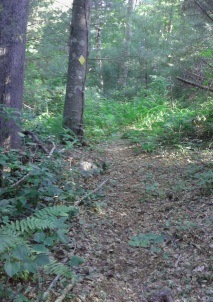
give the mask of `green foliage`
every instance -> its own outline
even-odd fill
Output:
[[[65,221],[69,218],[70,213],[76,212],[73,206],[58,205],[51,207],[47,207],[41,210],[36,211],[34,215],[22,220],[8,223],[0,228],[0,257],[2,265],[4,265],[4,272],[10,278],[23,280],[31,278],[34,276],[34,282],[38,279],[35,277],[41,273],[41,267],[46,274],[53,274],[70,279],[74,277],[72,270],[72,266],[76,266],[84,262],[83,258],[76,256],[71,257],[68,264],[64,264],[54,260],[50,260],[51,249],[59,242],[68,243],[66,236],[68,225]],[[1,282],[0,287],[0,297],[12,298],[14,294],[18,301],[28,301],[25,295],[21,294],[13,293],[12,289]],[[1,267],[1,275],[4,276],[3,267]]]
[[[141,234],[131,236],[130,240],[128,241],[129,245],[137,247],[147,247],[151,246],[151,249],[149,249],[153,252],[161,252],[161,249],[155,245],[161,243],[164,241],[165,237],[163,234],[160,235],[152,233],[139,233]]]
[[[91,90],[87,91],[86,107],[85,112],[85,119],[86,135],[90,138],[99,139],[104,136],[113,136],[116,132],[121,131],[125,126],[126,130],[122,133],[122,138],[126,138],[137,144],[138,149],[148,152],[152,152],[164,146],[171,145],[178,147],[190,145],[190,140],[209,140],[213,134],[213,108],[211,95],[206,99],[198,99],[186,107],[184,102],[180,101],[168,101],[167,96],[167,92],[165,84],[162,78],[155,78],[155,85],[153,81],[153,87],[144,98],[138,97],[128,102],[123,102],[105,99],[101,98],[97,91]]]
[[[43,229],[41,230],[50,229],[54,229],[58,227],[59,224],[61,229],[62,228],[66,226],[64,225],[63,225],[62,221],[57,221],[54,216],[62,216],[66,217],[68,212],[74,211],[74,208],[61,205],[57,206],[43,208],[45,209],[35,211],[34,215],[25,219],[23,219],[19,221],[17,219],[14,223],[13,221],[4,225],[3,230],[3,234],[4,232],[9,233],[16,234],[20,232],[32,232],[36,230],[37,229]]]
[[[69,30],[70,15],[69,8],[61,5],[56,8],[52,0],[44,0],[40,2],[30,1],[29,19],[27,39],[26,60],[24,97],[25,101],[25,107],[23,107],[37,115],[45,113],[54,113],[61,112],[63,107],[63,100],[65,91],[67,62],[67,43],[69,34]],[[39,20],[37,17],[37,12],[39,12]]]
[[[50,274],[60,275],[60,276],[64,277],[69,278],[69,279],[73,277],[73,273],[70,268],[66,265],[65,265],[62,263],[56,262],[54,261],[52,262],[46,267],[46,271]]]
[[[55,260],[50,262],[50,252],[57,242],[62,242],[67,244],[68,240],[65,235],[69,226],[65,222],[68,218],[70,214],[77,211],[71,206],[59,205],[51,207],[47,207],[41,210],[36,211],[34,215],[22,220],[8,223],[0,228],[0,257],[4,270],[5,274],[11,278],[17,278],[22,279],[29,278],[30,274],[36,275],[40,273],[39,267],[43,267],[44,271],[48,274],[55,274],[69,279],[74,277],[71,267],[83,263],[83,258],[76,256],[71,257],[68,264],[63,264]],[[0,296],[3,297],[3,290],[5,294],[4,297],[11,297],[12,293],[9,289],[5,290],[3,283],[1,288],[0,286]],[[3,275],[2,267],[1,269],[1,274]]]
[[[204,195],[209,195],[213,193],[213,170],[211,169],[209,169],[209,170],[201,172],[196,173],[194,176],[195,180],[197,180],[197,185],[200,190],[203,196]]]
[[[5,263],[4,267],[7,274],[11,277],[21,272],[26,271],[35,273],[37,271],[37,267],[47,265],[49,262],[48,253],[49,255],[49,248],[55,244],[55,241],[61,241],[62,237],[64,242],[66,242],[66,238],[64,235],[67,228],[65,221],[68,217],[70,212],[74,212],[74,208],[70,206],[59,205],[57,206],[49,207],[36,211],[35,214],[22,220],[8,223],[0,228],[0,257]],[[52,268],[52,274],[55,267],[57,271],[58,264],[51,263],[50,268]],[[32,238],[35,243],[32,243]]]
[[[0,221],[5,223],[12,217],[21,215],[22,209],[31,212],[38,208],[43,207],[43,203],[50,204],[67,200],[74,200],[76,194],[76,190],[79,190],[74,181],[73,178],[76,172],[69,169],[66,159],[63,154],[63,150],[61,153],[56,153],[50,158],[46,157],[46,155],[37,153],[35,159],[31,155],[30,150],[26,148],[26,151],[11,150],[10,152],[3,151],[0,155],[0,164],[3,166],[0,193],[1,198],[0,205]],[[29,142],[29,146],[34,147],[34,145]],[[17,185],[22,178],[24,181]]]

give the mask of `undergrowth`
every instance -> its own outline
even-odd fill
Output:
[[[76,180],[78,179],[78,171],[70,168],[66,155],[67,149],[61,148],[54,152],[53,156],[48,156],[39,150],[37,145],[24,138],[24,147],[22,151],[18,150],[14,150],[6,151],[1,148],[0,157],[0,257],[1,261],[0,272],[1,277],[0,288],[0,301],[35,301],[27,298],[28,294],[23,285],[28,279],[28,284],[32,283],[38,286],[41,279],[46,275],[58,275],[66,280],[75,279],[75,275],[72,271],[72,262],[74,257],[75,266],[79,264],[83,261],[75,256],[71,256],[66,260],[67,264],[61,262],[60,258],[55,257],[55,245],[63,246],[63,251],[72,249],[69,243],[71,239],[67,235],[73,217],[79,210],[72,205],[79,195],[84,194],[84,190]],[[42,289],[37,294],[38,302],[41,297]]]
[[[84,120],[85,137],[91,142],[97,142],[104,139],[116,137],[118,133],[122,133],[122,138],[127,138],[137,145],[137,148],[142,151],[151,152],[156,150],[164,146],[172,146],[177,148],[190,147],[196,144],[207,142],[206,147],[210,147],[213,134],[213,107],[212,96],[198,96],[192,101],[188,102],[182,98],[181,100],[174,100],[169,98],[165,89],[164,93],[153,90],[146,91],[146,97],[143,92],[141,97],[136,97],[128,101],[110,99],[106,99],[100,96],[96,89],[88,89],[86,93]],[[75,141],[75,137],[70,139],[70,134],[66,130],[62,128],[62,114],[48,113],[44,113],[31,119],[26,119],[25,127],[35,130],[44,137],[49,136],[58,141]]]
[[[143,98],[137,97],[130,101],[126,102],[94,98],[89,99],[86,106],[85,121],[86,134],[88,138],[96,140],[108,137],[112,137],[118,132],[122,132],[122,138],[127,138],[137,145],[142,151],[151,152],[165,146],[171,146],[179,148],[188,147],[207,141],[207,147],[211,147],[211,139],[213,135],[213,104],[210,96],[205,99],[197,99],[186,106],[186,102],[170,100],[165,96],[151,94]]]
[[[76,265],[82,262],[81,258],[70,259],[68,266],[50,257],[56,243],[69,244],[66,236],[68,229],[67,222],[77,209],[70,207],[79,195],[85,195],[84,190],[78,181],[78,177],[75,170],[71,169],[65,153],[71,151],[78,144],[78,140],[62,127],[62,113],[47,112],[37,115],[31,112],[24,112],[24,128],[36,132],[51,151],[53,141],[57,144],[64,143],[62,147],[56,149],[52,156],[47,156],[41,153],[37,145],[22,134],[24,149],[20,151],[14,150],[6,151],[2,149],[0,155],[0,257],[2,264],[0,271],[2,278],[0,285],[0,298],[16,301],[30,301],[23,293],[22,280],[31,279],[34,283],[39,282],[39,274],[44,272],[61,275],[66,279],[73,278],[72,263]],[[169,146],[183,151],[199,147],[212,148],[213,126],[213,106],[212,97],[198,98],[192,103],[170,100],[166,93],[154,93],[148,90],[145,97],[137,97],[128,101],[105,99],[98,94],[95,89],[87,90],[85,110],[85,136],[92,143],[96,143],[106,139],[117,137],[117,133],[122,133],[121,137],[135,144],[137,152],[152,152]],[[203,195],[212,194],[213,175],[211,167],[194,172],[193,177],[194,184]],[[142,200],[146,200],[146,196],[160,195],[161,193],[164,197],[171,193],[160,191],[158,183],[153,181],[152,176],[148,175],[145,181],[144,194],[146,195]],[[187,186],[182,178],[173,193],[182,189]],[[9,285],[8,280],[19,284],[14,291]],[[20,284],[16,280],[21,280]]]

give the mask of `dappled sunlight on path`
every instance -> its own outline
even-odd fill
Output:
[[[212,230],[212,225],[210,208],[212,204],[211,194],[201,194],[196,181],[192,176],[200,171],[199,165],[204,165],[210,160],[206,154],[181,154],[169,151],[151,155],[147,154],[136,154],[135,147],[130,145],[125,140],[119,140],[115,142],[106,143],[104,147],[106,160],[110,163],[109,174],[110,182],[103,188],[104,197],[97,201],[97,210],[82,214],[82,230],[87,239],[88,246],[85,247],[82,237],[82,256],[86,257],[85,267],[88,271],[88,277],[84,278],[73,290],[75,296],[74,301],[108,301],[125,302],[169,301],[171,292],[176,302],[183,301],[208,301],[213,294],[210,260],[211,250],[210,242]],[[168,288],[166,296],[168,300],[161,300],[157,293],[164,287]],[[154,292],[158,297],[154,298]]]

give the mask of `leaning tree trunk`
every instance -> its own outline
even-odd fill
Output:
[[[81,138],[83,135],[83,121],[84,99],[84,94],[86,75],[88,52],[89,23],[90,4],[90,0],[74,0],[73,4],[72,17],[70,32],[70,45],[69,58],[66,93],[63,116],[63,126],[69,129],[76,135]]]
[[[1,0],[0,3],[0,147],[11,148],[20,148],[21,144],[21,137],[17,134],[20,130],[20,121],[22,105],[22,97],[23,87],[24,71],[25,49],[28,5],[28,0]]]

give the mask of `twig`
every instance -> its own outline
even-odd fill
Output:
[[[178,257],[178,258],[175,263],[175,267],[178,267],[179,262],[182,256],[181,253]]]
[[[46,300],[48,297],[51,290],[55,285],[61,276],[59,273],[57,276],[56,274],[56,276],[50,284],[48,288],[44,293],[42,296],[41,302],[42,301],[46,301]],[[65,264],[68,260],[70,258],[65,257],[67,258],[64,258],[61,262]]]
[[[14,188],[16,188],[17,187],[23,183],[28,176],[29,178],[29,176],[32,172],[32,170],[30,171],[23,177],[18,181],[9,187]]]
[[[55,302],[61,302],[65,299],[67,294],[71,291],[74,285],[74,283],[72,283],[67,286],[65,288],[62,295],[55,300]]]
[[[29,176],[32,172],[32,170],[30,171],[23,177],[18,181],[10,186],[4,189],[5,188],[0,188],[0,194],[2,194],[6,192],[6,191],[11,189],[14,188],[15,188],[19,186],[24,182],[27,177],[29,177]]]
[[[61,276],[59,275],[57,275],[53,280],[46,291],[44,293],[42,296],[41,302],[42,301],[48,301],[45,299],[47,299],[51,290],[55,285]]]
[[[52,288],[53,288],[61,276],[59,273],[53,280],[50,284],[49,286],[42,296],[41,302],[42,301],[49,301],[45,299],[49,298],[48,297]],[[66,258],[64,258],[61,262],[65,264],[69,259],[67,256]],[[74,248],[72,252],[72,256],[73,254],[74,256],[76,248],[76,244],[74,244]]]
[[[42,149],[43,149],[43,150],[46,154],[50,154],[49,153],[48,149],[44,146],[43,142],[40,141],[37,137],[32,131],[26,130],[27,131],[22,131],[22,133],[26,135],[30,135],[35,143]]]
[[[105,183],[109,181],[109,177],[108,179],[104,180],[99,186],[92,191],[90,193],[86,194],[79,200],[74,203],[74,206],[78,206],[82,204],[84,199],[91,195],[92,194],[98,191]]]
[[[49,151],[48,157],[51,157],[56,147],[55,143],[53,142],[52,141],[53,146],[50,152]]]

